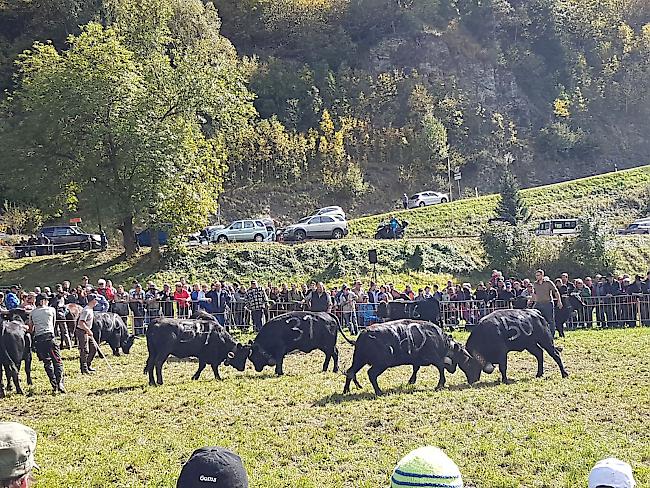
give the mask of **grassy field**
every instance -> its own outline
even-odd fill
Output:
[[[467,488],[549,488],[586,486],[587,471],[599,459],[610,454],[631,462],[640,487],[650,487],[650,329],[572,332],[562,341],[564,362],[571,376],[564,380],[546,355],[546,377],[535,380],[535,361],[528,353],[511,354],[509,373],[517,382],[508,386],[497,383],[497,374],[483,376],[479,386],[468,388],[461,373],[448,376],[448,389],[434,393],[437,376],[430,368],[423,369],[414,388],[406,385],[411,369],[404,367],[390,370],[379,378],[387,396],[375,398],[363,369],[359,377],[364,388],[342,397],[343,375],[319,372],[322,361],[321,353],[291,355],[285,363],[286,377],[275,378],[269,370],[259,375],[249,368],[243,374],[222,366],[223,383],[214,381],[211,372],[195,383],[189,380],[196,363],[174,361],[165,367],[166,385],[156,388],[147,387],[143,371],[145,343],[139,340],[130,356],[112,357],[113,375],[101,361],[96,359],[97,374],[91,378],[79,376],[76,352],[65,351],[68,395],[51,397],[41,365],[35,362],[34,385],[25,397],[14,395],[0,401],[1,419],[21,421],[39,431],[37,460],[41,466],[38,487],[173,487],[183,462],[197,446],[220,445],[236,450],[243,458],[253,487],[274,488],[387,487],[390,470],[398,459],[413,448],[427,444],[441,446],[460,466]],[[341,343],[343,369],[350,365],[352,347]]]
[[[640,208],[647,207],[647,202],[650,195],[650,166],[643,166],[638,168],[529,189],[523,190],[522,193],[532,213],[531,225],[535,225],[539,220],[550,218],[566,218],[581,217],[592,213],[606,216],[609,224],[614,228],[625,226],[638,216]],[[407,235],[417,237],[438,237],[466,235],[478,235],[481,228],[493,214],[497,199],[497,195],[488,195],[477,198],[465,199],[455,202],[418,209],[403,211],[397,211],[361,218],[350,221],[351,234],[363,237],[372,237],[379,222],[388,220],[391,215],[408,220],[410,224]]]

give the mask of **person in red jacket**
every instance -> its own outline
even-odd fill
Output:
[[[173,297],[177,304],[178,312],[179,317],[185,318],[189,317],[189,307],[191,299],[189,293],[185,287],[180,282],[176,282],[175,291]]]

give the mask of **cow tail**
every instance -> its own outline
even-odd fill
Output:
[[[345,340],[347,342],[352,346],[356,346],[356,341],[354,341],[348,338],[345,333],[342,327],[340,322],[336,316],[336,315],[330,313],[330,314],[336,322],[337,324],[338,329]]]

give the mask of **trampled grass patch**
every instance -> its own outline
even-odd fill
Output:
[[[322,354],[292,354],[285,363],[286,377],[276,378],[270,370],[259,375],[249,368],[243,374],[222,366],[223,382],[215,382],[207,371],[198,383],[189,380],[197,365],[191,362],[169,362],[165,368],[165,386],[148,388],[142,370],[145,360],[145,343],[139,340],[130,356],[110,357],[114,375],[97,359],[98,374],[91,378],[79,376],[77,352],[65,351],[69,395],[50,397],[41,365],[35,362],[35,384],[26,397],[12,396],[0,401],[1,419],[25,422],[40,433],[36,457],[42,468],[38,475],[38,487],[173,487],[182,464],[196,447],[216,444],[234,449],[243,457],[253,488],[317,487],[385,488],[394,463],[409,450],[428,443],[442,447],[459,465],[468,488],[585,487],[588,470],[599,459],[610,454],[632,462],[639,487],[650,486],[650,328],[625,330],[572,332],[562,341],[564,361],[571,376],[565,381],[547,355],[545,378],[535,379],[535,359],[526,353],[512,353],[509,371],[516,383],[508,386],[497,383],[497,373],[483,376],[479,386],[468,388],[461,373],[448,376],[448,389],[436,393],[437,372],[423,368],[414,388],[406,385],[411,369],[404,367],[387,371],[379,380],[387,395],[376,399],[363,369],[359,376],[364,388],[342,397],[343,375],[320,372]],[[350,366],[352,348],[341,340],[342,368]]]

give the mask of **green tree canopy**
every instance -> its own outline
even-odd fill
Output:
[[[21,55],[18,66],[17,87],[4,107],[11,120],[1,128],[5,147],[11,148],[0,157],[0,168],[13,174],[10,191],[27,191],[35,195],[38,206],[53,214],[72,206],[82,213],[93,215],[92,199],[99,197],[103,214],[122,230],[127,255],[135,249],[134,224],[155,225],[172,220],[177,234],[198,230],[214,210],[226,167],[225,138],[245,124],[254,113],[245,84],[246,67],[239,61],[231,45],[218,35],[219,22],[214,9],[194,0],[192,8],[183,8],[178,0],[153,0],[137,3],[116,0],[110,10],[113,28],[90,22],[79,35],[69,37],[67,50],[58,50],[49,43],[35,43],[33,49]]]
[[[531,213],[519,191],[519,186],[515,177],[508,166],[503,173],[500,191],[500,195],[496,210],[497,217],[513,225],[525,223],[530,219]]]

